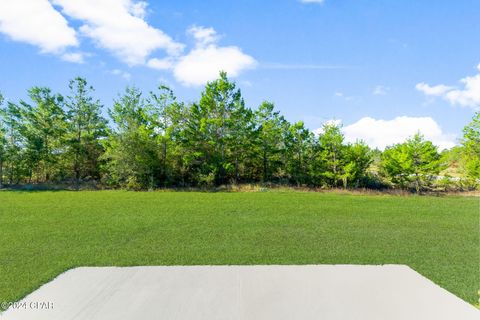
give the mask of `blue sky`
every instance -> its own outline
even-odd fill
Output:
[[[129,85],[135,85],[146,91],[154,90],[160,82],[170,85],[181,99],[187,101],[197,100],[205,81],[212,79],[219,69],[227,70],[241,88],[248,106],[255,108],[264,100],[272,101],[290,121],[303,120],[313,131],[327,121],[342,121],[347,140],[363,139],[373,146],[380,147],[397,142],[419,130],[442,148],[452,146],[480,103],[480,1],[331,0],[303,2],[298,0],[264,1],[205,1],[63,0],[5,0],[0,2],[0,91],[9,99],[26,98],[26,89],[34,85],[48,86],[61,93],[67,93],[67,81],[78,75],[85,77],[96,89],[96,94],[107,108],[119,92]]]

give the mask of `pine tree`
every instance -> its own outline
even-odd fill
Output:
[[[107,134],[107,121],[101,114],[101,110],[102,106],[99,101],[94,99],[91,95],[93,91],[93,87],[89,86],[85,79],[78,77],[70,81],[69,86],[71,93],[67,98],[66,107],[67,131],[66,135],[67,149],[67,154],[69,166],[73,172],[77,188],[81,179],[100,179],[99,164],[99,159],[103,151],[101,141]]]
[[[278,173],[279,168],[282,164],[281,153],[285,146],[284,141],[283,129],[285,126],[286,120],[280,115],[279,111],[274,111],[274,104],[269,102],[263,102],[255,113],[256,135],[255,134],[256,140],[255,141],[258,148],[257,154],[260,161],[261,175],[260,179],[264,182],[271,181],[272,177]]]
[[[407,187],[412,182],[418,194],[425,186],[428,186],[435,177],[443,168],[440,155],[436,147],[430,141],[426,141],[422,135],[418,133],[403,143],[395,145],[385,150],[382,156],[382,167],[386,176],[390,178],[392,182],[398,184],[403,188]]]
[[[155,125],[157,120],[150,112],[145,100],[143,99],[142,94],[137,88],[127,88],[124,94],[117,99],[109,113],[115,125],[106,142],[106,151],[103,158],[107,161],[107,169],[109,173],[108,182],[117,185],[131,189],[141,189],[152,188],[156,186],[158,182],[157,178],[160,168],[159,150],[156,140],[157,135]]]
[[[321,174],[329,186],[337,187],[342,174],[342,168],[343,164],[345,147],[343,143],[345,138],[341,132],[341,128],[339,125],[326,123],[323,127],[323,133],[320,134],[319,139],[320,150],[319,155],[319,160],[320,160],[323,173]]]
[[[61,168],[56,166],[65,147],[63,139],[66,131],[66,121],[63,106],[64,100],[62,96],[58,94],[53,94],[49,88],[41,87],[34,87],[28,91],[32,104],[21,101],[21,106],[20,111],[23,119],[22,134],[25,139],[25,147],[27,167],[29,168],[29,181],[35,173],[37,182],[50,182],[55,174],[60,174]]]

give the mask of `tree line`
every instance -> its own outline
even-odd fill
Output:
[[[320,134],[314,134],[301,122],[290,123],[269,101],[253,109],[246,106],[240,91],[223,71],[217,80],[207,83],[198,102],[188,104],[178,100],[171,89],[161,85],[156,91],[145,94],[135,87],[129,87],[116,98],[104,117],[101,101],[94,98],[94,90],[85,79],[78,77],[69,82],[69,94],[64,96],[44,87],[34,87],[28,90],[29,101],[5,102],[0,93],[0,187],[27,184],[69,184],[77,188],[88,183],[106,187],[139,190],[169,187],[211,187],[220,185],[247,183],[282,184],[313,187],[374,188],[400,188],[418,191],[441,187],[476,188],[480,178],[480,112],[475,113],[471,123],[466,126],[460,146],[442,152],[419,133],[402,143],[391,146],[382,151],[369,148],[364,142],[346,143],[339,125],[325,124]],[[459,178],[442,173],[449,167],[456,167]]]

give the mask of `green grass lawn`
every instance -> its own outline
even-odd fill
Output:
[[[164,192],[139,193],[118,191],[66,192],[16,192],[0,191],[0,301],[15,301],[68,269],[79,266],[187,265],[262,264],[405,264],[470,303],[477,303],[480,286],[480,236],[479,232],[480,198],[466,197],[444,197],[345,195],[328,193],[296,192],[220,193]]]

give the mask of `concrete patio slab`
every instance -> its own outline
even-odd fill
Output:
[[[70,270],[38,289],[16,305],[12,305],[0,318],[4,320],[97,320],[201,319],[316,319],[333,320],[357,319],[380,320],[391,319],[480,320],[480,311],[432,282],[406,266],[396,265],[373,266],[337,265],[310,265],[306,266],[200,266],[178,267],[84,267]]]

